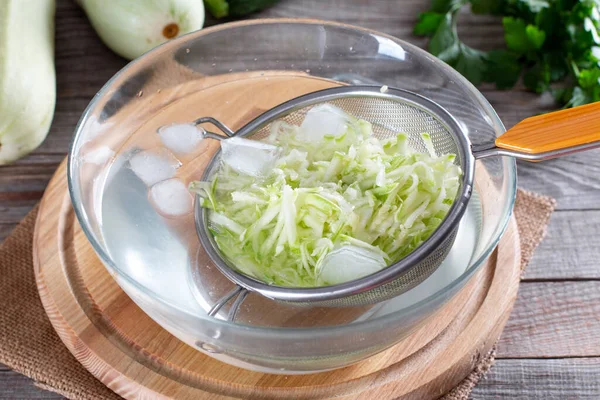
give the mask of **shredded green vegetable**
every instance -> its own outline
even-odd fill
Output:
[[[272,133],[265,141],[281,148],[281,155],[266,175],[259,179],[236,171],[223,162],[212,182],[193,182],[189,189],[200,194],[201,205],[209,209],[211,231],[220,250],[239,270],[269,284],[291,287],[316,287],[340,282],[323,278],[322,269],[326,257],[332,251],[348,245],[366,250],[389,265],[410,253],[428,238],[446,216],[457,194],[462,170],[454,164],[455,154],[435,155],[429,134],[422,134],[422,145],[429,153],[419,153],[413,150],[406,135],[402,133],[388,140],[379,140],[373,136],[370,123],[350,117],[345,132],[338,136],[325,136],[322,141],[306,140],[299,127],[280,121],[272,124]]]

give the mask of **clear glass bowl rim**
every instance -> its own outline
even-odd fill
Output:
[[[183,43],[218,31],[247,26],[273,24],[292,24],[339,27],[387,38],[430,60],[478,99],[483,109],[499,129],[498,136],[505,131],[504,125],[491,105],[479,90],[460,74],[447,64],[420,48],[396,37],[374,30],[338,22],[313,19],[291,18],[271,18],[267,19],[255,19],[221,24],[184,35],[156,47],[130,62],[109,79],[92,99],[82,114],[75,128],[75,133],[70,143],[67,161],[67,170],[68,190],[77,219],[86,237],[104,264],[115,271],[119,277],[147,296],[160,300],[162,304],[175,311],[211,324],[216,328],[231,328],[262,336],[293,336],[298,339],[304,336],[315,339],[315,333],[324,336],[342,334],[347,331],[368,331],[411,314],[453,291],[457,286],[462,285],[479,269],[497,246],[509,223],[516,198],[517,187],[516,162],[513,158],[503,157],[503,163],[506,168],[507,194],[508,199],[501,220],[489,245],[482,253],[480,257],[469,266],[462,275],[435,293],[416,303],[397,311],[369,320],[342,325],[304,328],[263,327],[244,325],[209,317],[203,317],[180,308],[146,287],[141,285],[118,267],[96,239],[88,225],[86,213],[79,195],[79,184],[76,179],[75,149],[90,114],[100,100],[110,91],[113,84],[130,69],[155,55],[173,48],[179,48]]]

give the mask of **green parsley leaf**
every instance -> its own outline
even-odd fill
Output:
[[[594,69],[589,69],[581,70],[579,74],[578,79],[579,86],[583,89],[588,89],[592,88],[600,83],[600,69],[596,68],[592,68]]]
[[[572,88],[553,88],[552,90],[551,88],[551,93],[557,103],[564,104],[568,103],[572,96],[573,90]]]
[[[508,49],[523,54],[531,50],[540,49],[545,41],[546,33],[540,30],[536,26],[529,24],[528,26],[523,20],[510,17],[503,18],[503,23],[505,30],[505,39]]]
[[[419,19],[418,23],[414,27],[413,33],[417,35],[425,35],[429,36],[434,34],[437,30],[444,19],[445,18],[444,14],[433,12],[424,12],[419,15]]]
[[[541,93],[549,88],[550,78],[550,69],[548,64],[541,62],[536,64],[532,67],[528,69],[525,73],[523,77],[523,82],[527,88],[537,93]]]
[[[432,37],[429,43],[429,51],[433,54],[445,60],[454,58],[457,54],[456,50],[454,56],[447,56],[452,47],[456,47],[458,40],[454,31],[452,28],[452,14],[448,12],[444,17],[435,33]]]
[[[502,22],[505,30],[505,39],[508,49],[515,51],[522,54],[526,52],[529,48],[529,42],[528,37],[526,31],[526,24],[523,20],[510,17],[504,17]]]
[[[549,6],[551,5],[547,2],[549,1],[541,0],[519,0],[518,2],[525,6],[533,13],[538,13],[543,9],[551,7]]]
[[[431,10],[420,15],[419,20],[415,27],[415,34],[430,36],[429,51],[449,64],[475,84],[486,82],[494,83],[500,89],[512,88],[521,78],[528,89],[538,93],[550,91],[559,104],[570,107],[600,100],[600,0],[432,0]],[[456,30],[456,17],[458,12],[465,4],[470,4],[472,13],[497,15],[501,16],[504,29],[505,47],[483,52],[468,46],[461,41]]]
[[[550,81],[555,82],[559,81],[565,78],[569,73],[569,69],[568,64],[564,58],[563,54],[557,51],[554,51],[544,54],[543,59],[545,63],[547,63],[550,69]]]
[[[498,89],[505,89],[512,88],[516,83],[521,75],[522,67],[519,61],[519,55],[513,52],[506,50],[494,50],[487,53],[486,81],[494,83]]]
[[[571,94],[571,98],[567,101],[566,107],[575,107],[589,103],[593,100],[582,88],[577,86],[572,90]]]
[[[471,82],[476,85],[480,84],[484,79],[486,71],[486,57],[485,53],[474,49],[463,44],[459,44],[459,52],[454,65],[454,68]]]
[[[600,44],[600,36],[598,35],[598,31],[594,22],[591,18],[585,18],[584,21],[584,29],[592,35],[593,40],[595,44]]]
[[[490,14],[495,15],[500,13],[505,2],[504,0],[471,0],[471,11],[476,14]]]
[[[532,25],[528,25],[526,28],[526,33],[530,47],[534,49],[540,49],[544,43],[547,34],[543,31],[539,30],[536,26]]]

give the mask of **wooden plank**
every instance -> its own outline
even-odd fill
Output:
[[[519,162],[518,171],[518,182],[520,187],[533,191],[551,196],[557,199],[557,210],[567,210],[600,209],[600,148],[582,153],[576,154],[553,160],[537,163]]]
[[[104,83],[126,63],[102,44],[81,10],[70,0],[59,0],[57,5],[56,54],[58,101],[54,122],[47,140],[36,152],[11,166],[0,168],[0,238],[6,235],[35,202],[61,158],[66,154],[75,125],[87,104]],[[598,350],[599,323],[598,319],[598,282],[582,282],[552,283],[530,282],[522,285],[518,303],[500,344],[499,356],[575,355]],[[597,377],[600,373],[597,359],[571,360],[499,360],[488,378],[476,387],[473,398],[485,399],[510,397],[526,399],[600,398]],[[411,33],[417,13],[427,8],[429,2],[425,0],[403,0],[401,8],[396,0],[367,1],[359,0],[283,0],[274,7],[252,17],[300,17],[330,19],[386,32],[420,46],[425,46],[425,39],[413,37]],[[593,261],[599,259],[593,236],[599,230],[588,221],[598,220],[598,212],[567,211],[554,214],[549,230],[549,235],[532,260],[526,275],[527,279],[597,278],[600,272]],[[519,184],[523,187],[554,196],[558,201],[559,210],[600,209],[600,151],[535,165],[519,164]],[[508,128],[529,115],[554,108],[551,98],[538,96],[520,89],[504,92],[486,86],[482,91],[495,108]],[[482,49],[493,47],[502,41],[501,30],[492,20],[475,16],[463,15],[459,27],[459,32],[469,44]],[[0,367],[0,398],[62,398],[55,394],[40,391],[26,378]],[[207,25],[215,23],[209,19]]]
[[[15,200],[0,200],[0,224],[10,225],[12,226],[17,224],[35,205],[39,200],[41,198],[42,192],[28,192],[22,193],[14,192],[4,193],[0,192],[0,198],[10,196],[19,197]]]
[[[17,224],[4,224],[0,223],[0,243],[10,234],[16,225]]]
[[[48,182],[64,156],[63,154],[52,154],[34,153],[10,165],[0,167],[0,241],[4,239],[12,230],[17,223],[22,219],[41,198]]]
[[[114,53],[101,42],[82,10],[71,0],[57,1],[55,44],[55,61],[57,77],[57,104],[53,124],[46,140],[35,153],[51,153],[66,154],[76,124],[85,108],[96,93],[115,73],[128,62]]]
[[[560,359],[556,360],[526,359],[515,360],[507,359],[497,359],[493,367],[485,378],[474,388],[471,398],[475,400],[481,400],[509,398],[516,400],[545,399],[551,400],[574,399],[586,399],[595,400],[600,398],[600,382],[597,378],[600,374],[600,358],[584,358],[582,359]],[[38,389],[31,380],[0,365],[0,399],[64,399],[60,395]]]
[[[524,280],[533,280],[588,279],[600,279],[600,272],[598,265],[600,259],[600,249],[597,239],[600,235],[600,226],[594,222],[600,220],[600,211],[566,211],[555,213],[548,228],[548,235],[536,251],[526,271]],[[0,241],[8,235],[20,218],[35,202],[24,200],[20,203],[28,203],[19,209],[18,213],[8,218],[8,222],[0,223]],[[19,196],[23,193],[6,192],[0,191],[0,198],[4,198],[9,195]],[[41,196],[43,192],[34,192],[36,198]],[[5,204],[2,200],[0,204]]]
[[[385,1],[367,2],[339,0],[324,2],[317,0],[296,0],[283,2],[261,14],[271,17],[289,17],[326,18],[357,25],[381,31],[406,40],[421,47],[426,46],[426,41],[411,34],[417,13],[427,8],[428,2],[419,0],[403,1],[400,9],[397,2],[389,0]],[[519,182],[522,187],[556,197],[559,209],[573,209],[600,208],[600,150],[535,165],[519,163]],[[494,107],[507,127],[511,127],[523,119],[541,112],[546,112],[556,108],[550,95],[539,96],[525,90],[522,86],[510,91],[497,91],[490,85],[484,85],[481,90]],[[469,44],[477,48],[487,49],[502,45],[504,39],[500,25],[490,18],[463,13],[460,22],[460,32],[469,32],[468,39]]]
[[[526,283],[522,284],[519,298],[499,344],[498,357],[559,357],[596,354],[600,348],[598,333],[600,328],[600,282],[560,282],[558,283]],[[477,387],[473,398],[493,398],[501,395],[507,390],[525,390],[522,398],[565,398],[563,397],[545,397],[553,393],[557,396],[562,395],[565,390],[573,395],[582,396],[587,393],[596,394],[598,381],[590,378],[599,371],[597,358],[592,368],[584,366],[565,369],[564,365],[574,365],[582,360],[561,360],[558,367],[553,367],[554,360],[499,360],[497,365],[492,370],[489,380],[484,381]],[[504,370],[502,365],[508,365]]]
[[[600,211],[594,211],[556,212],[552,218],[547,237],[536,251],[525,273],[524,280],[596,279],[600,279],[600,271],[597,266],[600,259],[600,249],[596,238],[600,236],[600,227],[594,221],[600,220]],[[0,241],[10,234],[17,222],[0,223]],[[0,196],[8,194],[0,192]]]
[[[492,85],[486,84],[479,88],[500,117],[507,129],[526,118],[540,113],[553,111],[558,107],[554,102],[552,96],[545,94],[541,96],[528,91],[520,84],[512,90],[496,90]]]
[[[178,393],[179,398],[209,397],[186,383],[166,380],[147,366],[168,365],[177,377],[203,376],[202,382],[215,382],[210,390],[220,395],[234,393],[242,398],[255,397],[275,398],[344,396],[350,398],[371,398],[376,392],[384,398],[427,398],[451,388],[470,371],[478,354],[486,353],[500,333],[516,297],[520,273],[518,247],[514,224],[510,225],[495,255],[484,269],[456,296],[439,311],[440,317],[427,322],[410,336],[418,342],[409,338],[364,363],[358,364],[350,370],[338,370],[315,375],[292,377],[288,379],[238,370],[211,359],[187,346],[157,344],[172,340],[138,308],[127,306],[123,301],[133,306],[101,264],[80,229],[74,231],[71,227],[75,222],[72,210],[64,207],[65,169],[63,164],[59,175],[52,179],[40,208],[34,244],[35,271],[41,299],[56,330],[74,355],[96,375],[120,394],[127,393],[132,397],[149,392],[164,394]],[[289,90],[304,91],[314,90],[314,85],[331,85],[323,81],[298,82],[298,78],[281,77],[268,80],[256,80],[250,91],[236,100],[238,115],[248,115],[248,107],[281,100],[276,96],[287,96]],[[91,321],[84,308],[93,303],[101,312],[103,320],[110,321],[120,330],[119,337],[133,338],[136,349],[142,349],[144,356],[133,355],[138,364],[132,363],[129,353],[117,350],[126,348],[106,340],[110,327],[103,328],[103,321]],[[216,86],[202,96],[214,101],[215,107],[248,82],[237,81]],[[415,354],[416,345],[440,328],[445,328],[449,317],[453,324],[431,342],[432,348]],[[304,309],[279,312],[283,320],[273,322],[279,324],[296,319],[292,315],[297,311],[307,316]],[[63,242],[77,251],[74,257],[65,254]],[[420,365],[429,365],[428,378],[423,381]],[[193,100],[203,104],[209,104],[201,96]],[[412,353],[405,367],[402,359]],[[179,234],[188,236],[182,224]],[[184,167],[178,173],[180,177],[185,175]],[[389,339],[399,338],[396,332]],[[286,356],[303,358],[290,353]],[[470,292],[474,286],[479,292]],[[195,236],[192,225],[190,233]],[[485,278],[489,283],[481,282]]]
[[[498,344],[498,357],[519,358],[549,358],[591,356],[600,356],[600,281],[584,281],[582,282],[522,282],[519,291],[519,295],[512,313]]]
[[[32,380],[11,370],[0,363],[0,399],[8,399],[12,400],[17,399],[54,399],[52,400],[64,399],[64,397],[58,394],[41,389],[35,386]]]
[[[95,93],[101,87],[99,86],[91,91],[95,92],[82,97],[68,98],[59,96],[58,98],[52,125],[47,137],[40,147],[33,154],[58,154],[63,156],[67,154],[74,132],[76,124]],[[82,84],[82,89],[86,86]],[[117,72],[116,68],[113,72]]]
[[[0,224],[9,224],[16,225],[33,207],[37,203],[37,199],[33,200],[25,200],[19,201],[17,205],[14,205],[9,202],[0,202]]]
[[[54,166],[60,164],[64,158],[63,154],[46,153],[40,152],[36,152],[16,161],[9,165],[4,166],[0,169],[0,173],[14,166],[25,166],[29,165],[42,166]]]
[[[583,359],[534,360],[498,360],[484,379],[473,390],[471,398],[475,400],[507,399],[518,400],[543,399],[548,400],[579,399],[596,400],[600,398],[600,358],[585,358]]]
[[[89,101],[97,91],[126,61],[115,55],[101,43],[82,11],[70,2],[59,2],[57,14],[61,22],[57,27],[56,51],[59,99],[52,129],[46,141],[36,153],[48,153],[65,154],[68,149],[75,125]],[[427,2],[412,0],[404,2],[400,11],[396,1],[369,2],[338,0],[326,2],[318,0],[283,1],[262,13],[254,14],[252,18],[267,17],[290,17],[327,18],[378,30],[403,38],[423,47],[426,41],[411,35],[411,31],[418,13],[427,7]],[[589,155],[578,155],[538,165],[520,165],[520,182],[523,187],[551,195],[558,199],[560,208],[572,209],[600,208],[600,184],[596,178],[600,169],[600,152]],[[521,89],[508,92],[495,90],[488,86],[482,90],[498,112],[506,126],[510,127],[520,120],[536,113],[549,110],[555,107],[550,96],[541,97]],[[461,27],[477,34],[468,35],[472,45],[483,48],[494,43],[500,44],[503,39],[495,24],[490,24],[490,19],[466,14],[461,18]]]
[[[366,1],[358,0],[330,0],[325,2],[321,0],[283,0],[274,7],[251,16],[251,18],[268,18],[285,17],[321,19],[337,21],[360,26],[387,33],[391,35],[409,40],[413,43],[421,46],[425,45],[426,40],[412,35],[413,27],[417,20],[418,14],[429,8],[429,2],[422,0],[403,0],[401,5],[395,0]],[[504,40],[500,21],[496,18],[471,15],[466,8],[461,16],[459,34],[463,34],[469,44],[479,48],[485,49],[502,44]]]
[[[2,197],[1,193],[8,192],[43,192],[48,182],[61,161],[64,159],[64,155],[47,155],[35,153],[12,164],[0,167],[0,201],[8,199],[6,197]]]
[[[57,80],[57,89],[59,98],[72,97],[84,97],[90,100],[93,96],[115,72],[126,64],[125,60],[114,53],[103,44],[89,22],[83,11],[71,0],[57,1],[55,41],[55,53]]]
[[[524,280],[557,279],[600,279],[600,248],[599,244],[600,230],[600,211],[587,210],[589,211],[561,211],[554,213],[549,224],[547,236],[536,251],[526,270]]]

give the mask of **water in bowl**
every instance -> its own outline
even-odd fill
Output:
[[[231,289],[232,285],[212,265],[200,247],[195,231],[192,208],[192,197],[180,189],[201,176],[203,167],[219,144],[207,139],[185,151],[165,149],[156,132],[158,127],[173,122],[187,122],[202,116],[212,115],[236,128],[267,109],[301,93],[295,93],[292,89],[305,92],[331,86],[332,82],[318,78],[302,77],[255,77],[221,83],[191,91],[166,107],[136,130],[118,150],[106,167],[103,180],[97,181],[97,218],[100,223],[102,240],[113,261],[123,272],[170,304],[195,315],[204,315],[217,299]],[[415,304],[436,292],[461,275],[471,260],[481,228],[481,207],[477,194],[472,198],[458,231],[456,241],[447,258],[435,273],[415,289],[393,299],[375,306],[357,307],[335,312],[319,309],[296,308],[276,303],[254,294],[248,296],[239,314],[239,323],[264,326],[310,326],[343,324],[377,317]],[[216,317],[225,318],[227,307]],[[261,90],[272,95],[260,97]],[[266,306],[270,313],[263,313]]]

